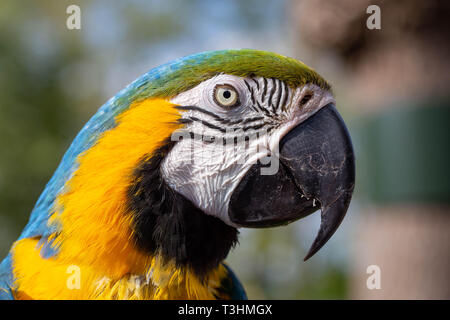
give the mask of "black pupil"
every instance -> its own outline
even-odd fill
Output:
[[[229,99],[231,96],[231,92],[229,90],[225,90],[223,93],[223,97],[226,99]]]

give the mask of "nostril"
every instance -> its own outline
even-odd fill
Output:
[[[311,93],[307,93],[307,95],[306,93],[300,102],[300,106],[304,106],[312,97],[313,95]]]

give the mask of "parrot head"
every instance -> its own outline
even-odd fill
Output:
[[[103,105],[76,137],[34,208],[28,224],[11,252],[11,259],[17,287],[25,292],[27,296],[48,298],[36,284],[47,270],[60,270],[49,263],[82,265],[85,279],[121,279],[127,275],[150,275],[155,286],[174,283],[173,276],[165,277],[167,269],[158,265],[173,265],[170,275],[179,274],[179,269],[188,269],[201,278],[217,268],[237,241],[238,228],[264,228],[285,225],[321,209],[321,225],[317,236],[305,259],[316,253],[335,232],[345,215],[353,193],[355,177],[354,155],[349,134],[336,108],[330,85],[319,75],[300,61],[270,52],[244,49],[205,52],[178,59],[151,70],[132,83]],[[55,272],[43,280],[50,289],[50,280],[56,277]],[[151,297],[163,297],[162,289]],[[173,292],[165,297],[181,297]],[[54,281],[56,286],[66,281]],[[64,268],[60,277],[67,276]],[[72,298],[74,290],[66,294]],[[60,289],[51,292],[67,292]]]
[[[204,264],[204,255],[216,256],[216,262],[224,258],[231,242],[235,241],[234,230],[242,227],[261,228],[285,225],[321,209],[321,225],[317,236],[305,259],[309,258],[323,246],[337,229],[345,215],[353,193],[355,174],[353,149],[348,131],[336,108],[329,84],[315,72],[299,61],[276,54],[252,50],[229,50],[201,54],[185,58],[183,67],[171,75],[170,80],[178,83],[176,94],[164,93],[179,114],[177,121],[181,126],[171,133],[153,158],[135,171],[135,181],[139,181],[130,189],[131,211],[134,212],[139,243],[154,250],[155,233],[148,233],[158,222],[148,217],[160,217],[154,212],[155,191],[155,176],[163,187],[160,194],[176,196],[172,203],[182,204],[183,209],[177,208],[184,222],[172,228],[185,228],[187,224],[196,222],[192,212],[197,210],[202,220],[209,219],[206,233],[214,233],[202,240],[209,241],[213,238],[222,239],[223,249],[213,252],[198,251],[200,264]],[[164,247],[167,255],[180,255],[180,247],[169,238],[170,245]],[[195,250],[192,239],[182,255],[193,258]],[[167,226],[175,222],[168,217]],[[172,234],[175,238],[179,231],[172,230]],[[198,238],[198,232],[189,237]]]

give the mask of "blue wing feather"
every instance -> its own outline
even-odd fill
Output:
[[[11,254],[7,254],[9,255],[4,259],[0,265],[0,300],[12,300],[14,299],[12,291],[10,286],[13,282],[13,278],[11,270]]]
[[[227,270],[228,274],[227,281],[222,283],[222,287],[221,290],[226,293],[227,296],[232,300],[248,300],[245,290],[243,286],[230,267],[229,267],[225,264],[223,264]]]

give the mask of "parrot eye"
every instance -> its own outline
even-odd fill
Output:
[[[239,103],[239,97],[238,93],[236,89],[230,85],[217,85],[214,90],[214,99],[217,104],[222,107],[227,108],[231,108],[235,106]]]

